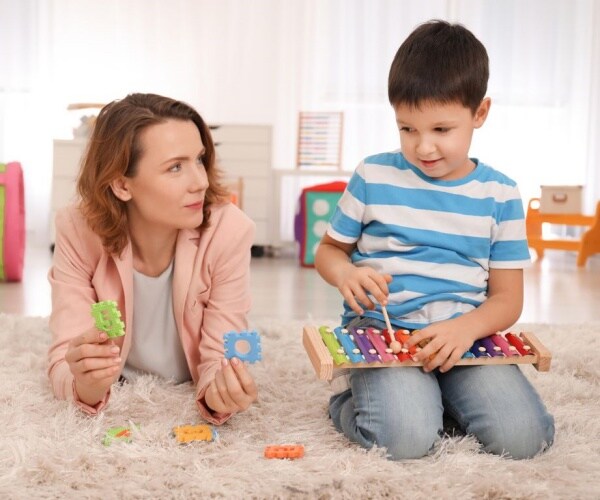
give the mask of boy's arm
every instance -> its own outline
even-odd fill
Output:
[[[344,243],[334,239],[327,234],[325,234],[322,239],[315,255],[315,267],[323,279],[330,284],[337,287],[342,277],[353,265],[350,258],[351,253],[355,247],[355,244]]]
[[[374,309],[375,305],[366,293],[371,294],[379,303],[385,305],[387,301],[388,289],[387,285],[392,279],[390,275],[383,275],[369,267],[357,267],[352,262],[350,256],[356,245],[341,242],[325,234],[322,239],[315,256],[315,266],[321,277],[330,284],[336,286],[350,307],[359,315],[365,314],[362,305],[368,309]]]
[[[474,341],[510,327],[517,321],[522,311],[523,303],[523,269],[490,269],[488,281],[488,299],[474,310],[459,317],[435,323],[421,330],[412,337],[409,345],[417,344],[424,340],[429,339],[430,343],[414,356],[417,361],[427,360],[431,355],[437,353],[424,367],[427,372],[439,367],[442,372],[448,371],[472,345]]]
[[[521,314],[523,305],[523,269],[495,269],[491,268],[489,273],[488,284],[488,298],[478,307],[472,311],[454,319],[464,332],[469,332],[474,341],[510,327],[518,320]]]

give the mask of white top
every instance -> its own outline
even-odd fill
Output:
[[[150,277],[133,270],[133,294],[134,298],[133,311],[132,344],[122,374],[125,379],[132,381],[140,375],[148,373],[155,374],[179,383],[192,380],[177,329],[173,311],[172,288],[174,266],[172,261],[168,268],[159,277]]]

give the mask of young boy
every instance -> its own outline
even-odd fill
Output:
[[[468,155],[473,131],[484,124],[492,102],[486,94],[489,71],[487,53],[483,45],[464,26],[433,20],[418,27],[399,48],[390,69],[388,89],[400,133],[401,151],[370,156],[359,164],[331,220],[316,255],[316,267],[322,278],[339,289],[345,300],[342,325],[385,328],[380,305],[385,305],[394,327],[417,330],[406,347],[425,341],[429,342],[414,358],[425,363],[424,368],[351,369],[333,379],[329,411],[336,429],[364,447],[382,446],[395,461],[427,455],[443,433],[443,416],[455,421],[463,432],[476,436],[485,451],[518,459],[532,457],[554,441],[554,422],[534,389],[516,365],[453,367],[475,340],[508,328],[521,316],[523,296],[523,268],[529,264],[522,203],[515,181]]]

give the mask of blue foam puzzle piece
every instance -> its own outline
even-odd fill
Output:
[[[260,335],[255,331],[245,331],[237,332],[233,331],[225,334],[224,336],[225,358],[230,359],[234,357],[246,362],[253,363],[261,360],[261,354]],[[243,353],[237,350],[236,344],[241,341],[247,342],[249,346],[248,352]]]

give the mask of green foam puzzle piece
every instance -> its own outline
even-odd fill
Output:
[[[107,430],[102,440],[102,444],[105,446],[110,446],[114,442],[125,442],[129,443],[132,442],[133,436],[132,438],[131,428],[127,426],[115,426],[117,427],[112,427]],[[135,428],[139,431],[140,426],[137,424],[135,424]]]
[[[92,304],[91,309],[91,314],[95,321],[95,325],[99,330],[103,331],[111,338],[122,336],[125,334],[124,328],[125,326],[121,318],[121,314],[115,301],[109,300]]]

